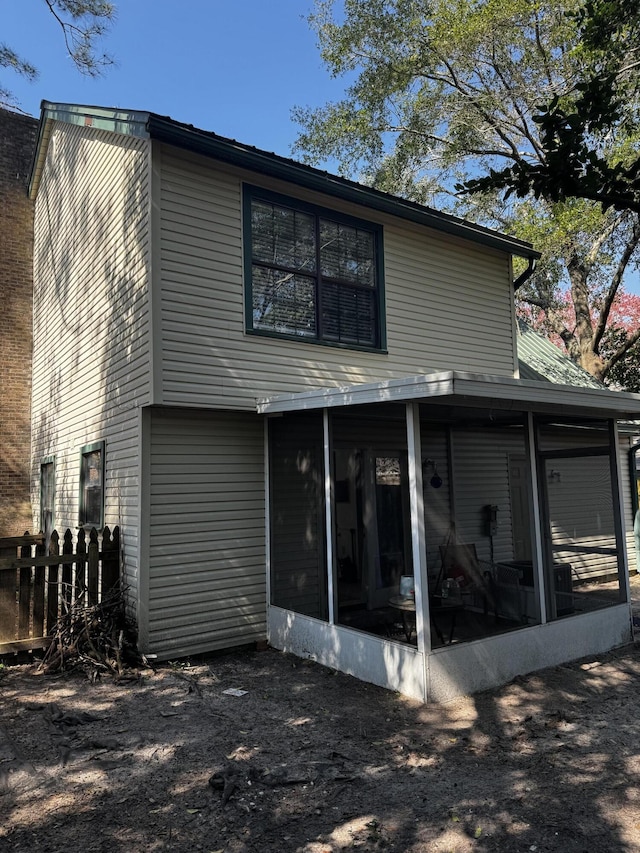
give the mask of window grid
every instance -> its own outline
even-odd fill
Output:
[[[245,208],[248,217],[247,250],[247,328],[252,331],[331,344],[370,349],[382,349],[382,332],[381,231],[379,227],[290,200],[245,188]]]

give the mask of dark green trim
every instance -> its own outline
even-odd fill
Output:
[[[284,181],[406,220],[513,255],[536,259],[542,256],[528,243],[410,201],[359,184],[312,167],[181,123],[150,113],[146,128],[151,138],[242,168]]]
[[[344,343],[336,341],[331,341],[302,336],[291,335],[265,330],[246,328],[245,333],[251,336],[265,337],[275,339],[282,341],[289,341],[294,342],[299,345],[304,343],[315,346],[320,346],[337,348],[350,351],[360,351],[369,353],[385,355],[389,353],[387,349],[361,345]]]
[[[55,529],[55,514],[56,492],[56,457],[54,455],[43,458],[40,463],[40,487],[39,502],[40,530],[45,533],[45,526],[43,516],[43,470],[44,466],[53,465],[53,479],[52,494],[53,500],[51,526],[51,530]]]
[[[105,505],[105,441],[101,440],[83,446],[80,451],[79,487],[78,516],[79,526],[87,529],[95,527],[100,531],[104,528]],[[84,471],[84,458],[89,454],[99,450],[101,453],[101,477],[102,489],[99,525],[92,522],[87,522],[85,518],[86,510],[84,499],[85,476]]]
[[[384,264],[383,227],[379,224],[302,200],[249,184],[244,183],[242,187],[242,209],[245,331],[248,334],[294,341],[299,344],[305,342],[310,344],[337,347],[343,349],[386,354],[387,339],[386,332],[386,308],[384,278]],[[253,323],[252,276],[251,203],[254,199],[301,211],[317,218],[329,219],[373,234],[375,241],[376,307],[377,321],[377,344],[373,346],[328,340],[318,337],[307,337],[254,328]]]

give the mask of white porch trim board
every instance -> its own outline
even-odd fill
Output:
[[[584,657],[603,653],[632,641],[632,633],[629,604],[616,606],[467,643],[442,647],[425,655],[415,648],[341,626],[334,625],[273,606],[269,608],[268,641],[275,648],[318,663],[365,681],[424,702],[448,702],[458,697],[505,684],[517,676]]]

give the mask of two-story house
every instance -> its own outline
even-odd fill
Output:
[[[530,272],[539,254],[526,243],[153,113],[44,103],[30,193],[36,202],[33,412],[34,508],[40,507],[39,482],[54,483],[50,523],[59,528],[121,524],[124,573],[142,650],[167,659],[261,640],[427,701],[482,689],[536,668],[611,648],[631,639],[627,551],[633,519],[626,450],[617,421],[640,415],[640,396],[520,377],[513,295],[528,273],[513,281],[512,258],[525,258]]]

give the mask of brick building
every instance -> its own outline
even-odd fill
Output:
[[[19,534],[32,527],[30,500],[30,401],[32,346],[32,303],[33,203],[27,196],[27,183],[37,136],[38,122],[31,117],[0,109],[0,536]]]

